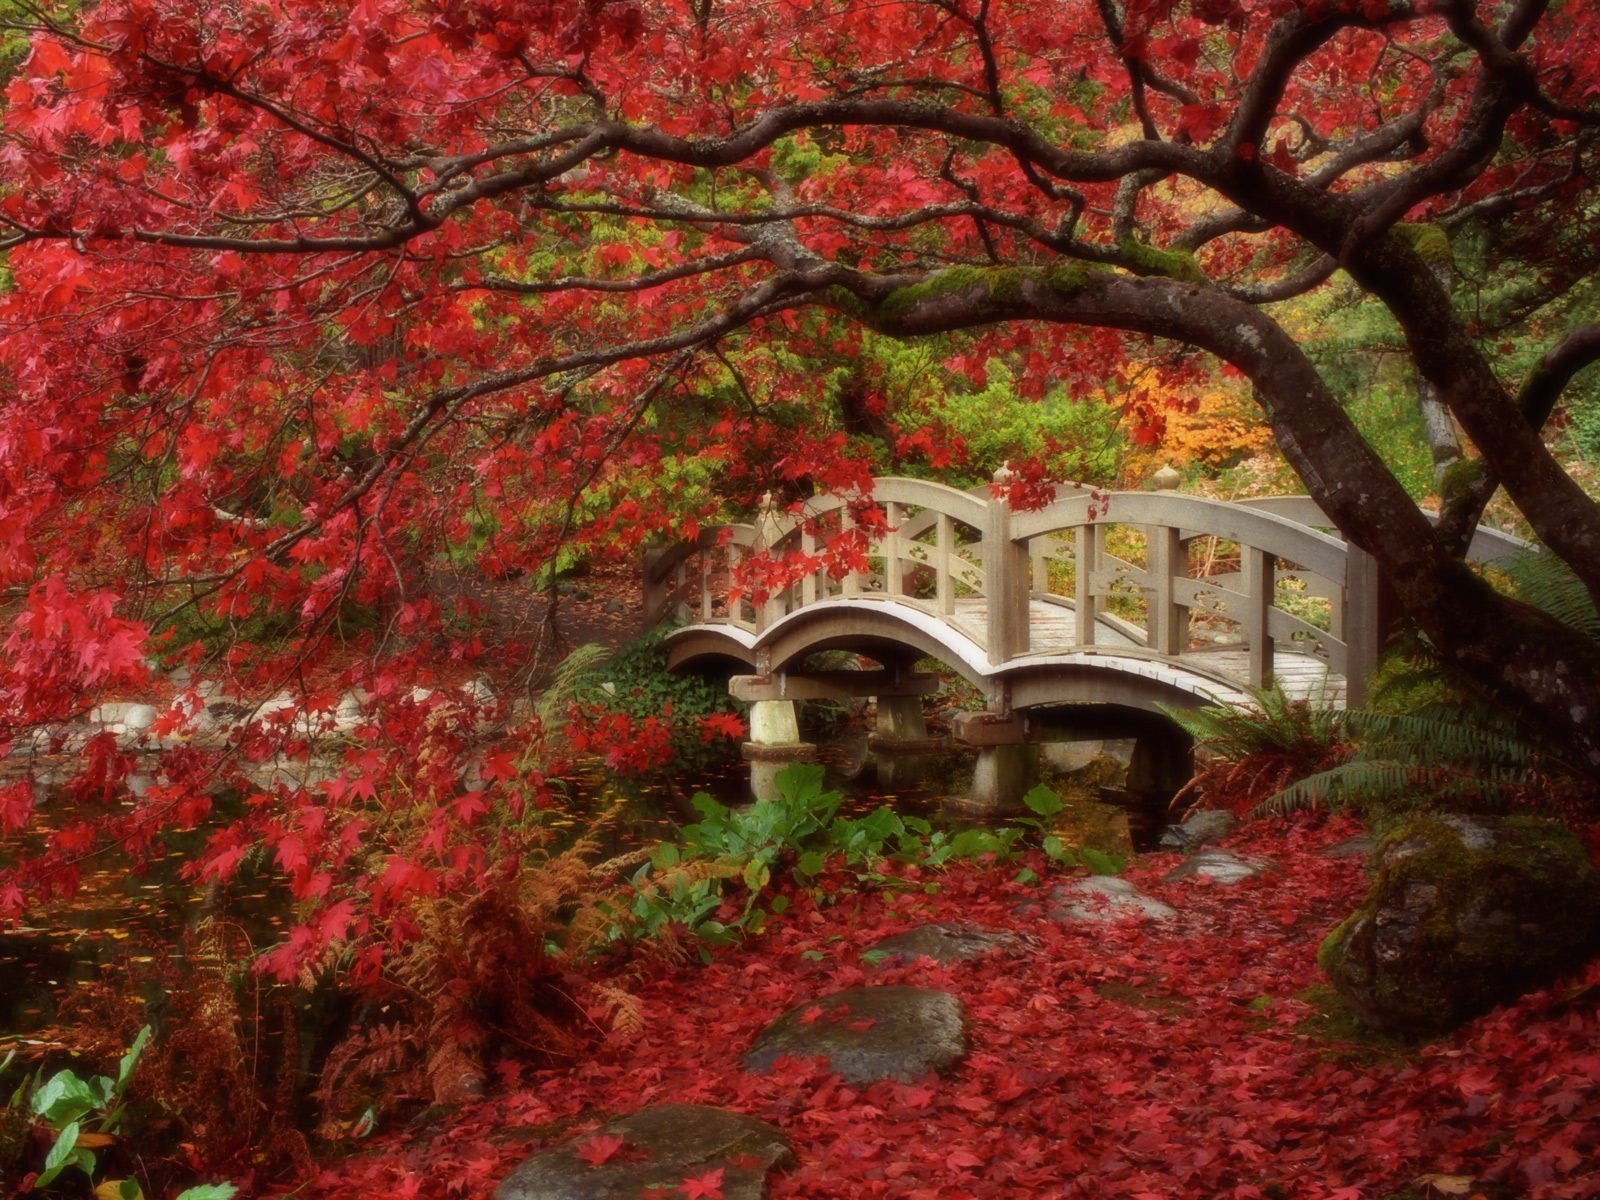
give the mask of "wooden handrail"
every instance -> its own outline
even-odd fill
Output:
[[[714,594],[714,579],[753,553],[818,552],[817,520],[837,514],[841,528],[850,529],[860,496],[820,495],[788,514],[765,507],[754,523],[703,529],[694,541],[648,553],[645,566],[646,620],[656,622],[672,611],[705,624],[731,624],[757,635],[796,611],[839,597],[892,601],[953,624],[980,644],[991,669],[1031,656],[1082,652],[1185,663],[1199,675],[1259,686],[1271,681],[1277,649],[1287,646],[1322,661],[1330,674],[1345,677],[1349,703],[1361,702],[1366,674],[1376,665],[1382,632],[1379,576],[1375,559],[1339,536],[1320,509],[1305,496],[1226,502],[1165,492],[1093,492],[1078,486],[1057,487],[1054,501],[1037,511],[1014,512],[986,486],[968,492],[917,478],[877,478],[869,500],[885,511],[885,532],[872,535],[868,557],[882,560],[882,571],[851,571],[836,579],[820,569],[756,604],[749,597],[732,606]],[[1229,675],[1204,648],[1190,648],[1190,613],[1204,606],[1242,631],[1247,665],[1242,675]],[[1206,536],[1238,544],[1239,568],[1216,576],[1190,576],[1189,543]],[[1032,600],[1074,610],[1074,645],[1033,645]],[[1279,581],[1287,575],[1305,580],[1303,595],[1327,600],[1331,620],[1326,630],[1279,606]],[[1472,558],[1496,563],[1529,548],[1527,542],[1485,527],[1473,541]],[[1105,536],[1112,526],[1138,526],[1146,538],[1144,564],[1112,555]],[[1130,588],[1145,610],[1145,627],[1112,615],[1106,606]],[[1070,558],[1075,576],[1070,597],[1051,592],[1050,562]],[[909,595],[907,571],[921,568],[933,571],[932,597]],[[979,609],[964,607],[963,594],[984,599]]]

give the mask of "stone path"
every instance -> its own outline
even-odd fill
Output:
[[[774,1125],[707,1105],[654,1105],[609,1123],[598,1131],[525,1160],[494,1192],[494,1200],[637,1200],[642,1196],[681,1196],[684,1179],[722,1171],[720,1193],[727,1200],[761,1200],[768,1172],[793,1162],[788,1139]]]
[[[825,1058],[832,1070],[849,1083],[868,1083],[889,1078],[909,1083],[931,1071],[948,1071],[966,1054],[965,1013],[960,1001],[947,991],[905,986],[866,986],[847,989],[790,1009],[765,1029],[744,1058],[751,1071],[765,1072],[784,1057]]]
[[[713,1178],[724,1200],[762,1200],[770,1173],[793,1163],[788,1141],[779,1128],[731,1111],[696,1105],[662,1105],[645,1108],[526,1160],[495,1190],[495,1200],[617,1200],[681,1194],[686,1180]],[[888,984],[852,987],[793,1006],[766,1027],[743,1057],[748,1071],[769,1072],[782,1058],[822,1059],[844,1082],[859,1085],[881,1080],[909,1082],[953,1070],[968,1052],[967,1013],[955,994],[932,988]],[[909,964],[924,958],[941,965],[969,962],[991,954],[1025,952],[1029,939],[1011,932],[962,923],[927,924],[881,939],[864,953],[869,964]],[[1117,876],[1091,876],[1055,886],[1045,903],[1027,906],[1052,920],[1090,923],[1128,919],[1167,922],[1179,916],[1178,910]],[[1218,849],[1200,850],[1164,877],[1164,881],[1204,878],[1232,885],[1274,869],[1270,863]],[[1116,1000],[1166,1012],[1165,1004],[1130,989]],[[1214,819],[1191,831],[1193,846],[1227,831]]]

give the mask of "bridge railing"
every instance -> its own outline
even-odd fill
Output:
[[[1093,492],[1075,485],[1057,488],[1055,501],[1038,510],[1013,512],[1004,500],[912,478],[877,478],[870,501],[883,520],[857,524],[866,497],[819,496],[791,514],[766,506],[753,524],[702,530],[694,542],[651,553],[645,568],[647,619],[730,624],[757,634],[799,609],[831,599],[891,599],[937,616],[964,632],[994,666],[1037,655],[1101,651],[1139,658],[1182,659],[1190,669],[1228,683],[1265,686],[1279,669],[1344,677],[1349,703],[1360,703],[1365,676],[1375,666],[1383,631],[1378,570],[1372,557],[1343,541],[1314,503],[1300,496],[1225,502],[1167,492]],[[1497,562],[1527,545],[1499,531],[1484,529],[1473,542],[1472,557]],[[824,544],[855,529],[861,539],[844,570]],[[1223,643],[1196,637],[1198,615],[1231,628]],[[776,577],[762,565],[795,561],[813,566],[799,574],[780,574],[775,587],[759,583]],[[1035,619],[1038,604],[1059,606],[1060,619]]]
[[[1366,612],[1376,604],[1364,577],[1349,579],[1347,547],[1340,539],[1277,515],[1222,502],[1161,492],[1065,493],[1041,510],[1009,515],[1007,532],[1016,554],[1030,560],[1028,599],[1059,602],[1073,608],[1075,637],[1070,645],[1017,645],[1021,637],[1008,637],[1013,655],[1131,644],[1164,658],[1191,657],[1194,663],[1255,686],[1271,681],[1279,648],[1317,659],[1327,673],[1350,675],[1352,635],[1358,644],[1367,634]],[[1194,644],[1191,617],[1197,610],[1236,629],[1232,646]],[[1323,598],[1328,604],[1326,626],[1281,606],[1290,596]],[[1027,628],[1025,601],[1013,595],[998,612],[1001,624]],[[1052,587],[1050,565],[1070,562],[1070,597]],[[1225,547],[1226,568],[1218,570],[1216,553],[1204,564],[1196,551],[1202,543]],[[1241,649],[1245,655],[1243,672],[1216,653]],[[1287,595],[1278,584],[1292,578],[1298,586]]]

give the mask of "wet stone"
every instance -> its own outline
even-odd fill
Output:
[[[1180,824],[1166,827],[1161,836],[1159,846],[1163,849],[1190,850],[1225,837],[1237,823],[1231,814],[1222,810],[1202,810],[1192,814]]]
[[[751,1071],[765,1072],[783,1056],[826,1059],[830,1068],[849,1083],[866,1083],[887,1078],[910,1082],[931,1071],[947,1071],[967,1053],[964,1009],[956,996],[938,990],[904,986],[852,987],[789,1010],[764,1030],[744,1058]]]
[[[1129,916],[1135,916],[1155,920],[1166,920],[1178,915],[1172,907],[1146,894],[1129,881],[1113,876],[1096,875],[1054,888],[1051,893],[1047,915],[1053,920],[1089,922],[1107,921]]]
[[[495,1189],[494,1200],[637,1200],[638,1196],[681,1196],[683,1180],[723,1169],[722,1194],[725,1200],[762,1200],[769,1171],[792,1164],[792,1154],[786,1136],[776,1127],[747,1116],[708,1106],[670,1104],[649,1107],[611,1122],[596,1131],[528,1159]],[[584,1150],[598,1137],[624,1139],[612,1155],[598,1165],[585,1161]]]
[[[1375,844],[1373,837],[1366,834],[1359,834],[1328,847],[1323,853],[1325,857],[1332,859],[1365,858],[1372,852]]]
[[[944,963],[964,961],[1016,946],[1020,941],[1015,935],[1005,931],[960,924],[928,924],[882,939],[869,948],[868,953],[883,954],[883,961],[910,963],[923,956]]]
[[[1173,881],[1185,878],[1202,876],[1226,885],[1233,885],[1262,874],[1271,869],[1271,865],[1261,860],[1247,859],[1223,850],[1203,850],[1193,855],[1164,877],[1165,881]]]

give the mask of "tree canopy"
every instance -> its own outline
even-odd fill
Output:
[[[1342,532],[1378,558],[1402,608],[1479,686],[1544,718],[1581,756],[1600,764],[1600,668],[1593,647],[1550,618],[1497,593],[1460,562],[1468,533],[1499,486],[1538,536],[1600,598],[1600,508],[1552,455],[1541,433],[1575,374],[1600,354],[1600,329],[1563,298],[1589,281],[1600,250],[1592,171],[1600,119],[1600,9],[1574,0],[919,0],[811,5],[621,0],[361,0],[360,4],[109,0],[6,6],[14,56],[0,148],[0,218],[10,283],[0,295],[0,586],[16,609],[0,674],[0,739],[83,710],[101,688],[136,681],[155,652],[212,654],[263,684],[292,678],[351,605],[379,616],[360,643],[380,686],[422,637],[453,632],[425,580],[439,556],[466,556],[494,574],[541,570],[571,540],[625,551],[762,494],[866,485],[873,465],[849,436],[805,415],[838,403],[885,437],[877,339],[934,339],[944,370],[978,376],[987,357],[1003,357],[1023,394],[1059,404],[1145,357],[1180,377],[1213,359],[1248,381],[1283,454]],[[1339,278],[1384,309],[1411,366],[1466,436],[1470,458],[1446,477],[1437,531],[1359,430],[1280,306]],[[1485,262],[1513,263],[1527,293],[1490,312],[1442,269],[1469,240]],[[200,765],[110,833],[137,846],[192,818]],[[15,912],[25,884],[61,878],[106,829],[66,827],[41,862],[11,868],[0,903]],[[259,817],[248,836],[273,838],[288,869],[332,836],[295,818]],[[895,451],[939,460],[947,432],[933,425]],[[1531,362],[1504,349],[1510,322],[1544,348]],[[0,827],[25,825],[31,801],[13,788]]]

